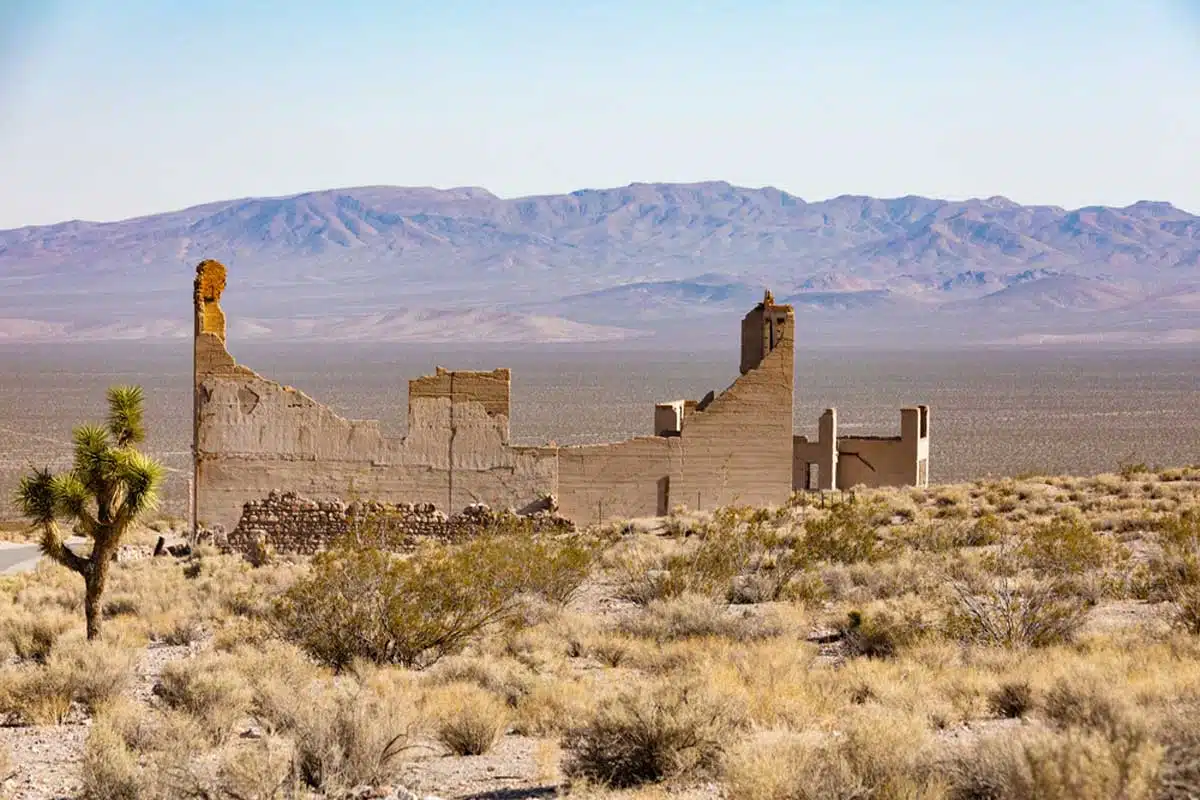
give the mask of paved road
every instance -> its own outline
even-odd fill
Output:
[[[34,570],[41,558],[39,546],[35,544],[0,543],[0,575],[10,575]],[[86,541],[80,537],[72,537],[65,542],[69,545],[77,545],[82,544]]]

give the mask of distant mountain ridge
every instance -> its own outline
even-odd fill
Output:
[[[446,340],[475,336],[489,341],[598,340],[686,329],[695,320],[741,312],[768,287],[813,319],[814,333],[846,338],[863,329],[952,333],[980,341],[1038,332],[1078,336],[1099,325],[1108,331],[1200,329],[1200,218],[1164,202],[1143,201],[1123,208],[1024,206],[1001,197],[951,201],[914,196],[886,199],[848,195],[811,203],[783,190],[710,183],[648,184],[506,200],[480,188],[435,189],[376,186],[312,192],[286,197],[238,199],[112,223],[70,222],[0,231],[0,340],[57,339],[189,335],[191,270],[203,257],[223,260],[232,270],[227,305],[230,315],[264,338],[370,338],[433,341],[444,325]]]

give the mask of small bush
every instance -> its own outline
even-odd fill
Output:
[[[505,730],[509,721],[509,712],[505,703],[494,694],[474,684],[458,683],[437,688],[426,696],[423,703],[433,718],[434,733],[437,739],[455,755],[464,756],[480,755],[491,750]]]
[[[725,743],[733,732],[735,721],[731,708],[692,688],[661,687],[656,690],[625,692],[602,701],[592,718],[564,735],[562,745],[567,755],[564,771],[568,776],[620,788],[685,776],[693,777],[710,771],[717,765]]]
[[[4,634],[14,653],[20,659],[44,663],[60,638],[71,625],[70,619],[62,614],[52,612],[21,615],[6,620],[4,626]]]
[[[807,520],[804,525],[805,534],[803,544],[804,553],[809,560],[842,563],[854,563],[870,559],[875,553],[877,541],[876,533],[871,521],[870,510],[863,503],[843,503],[836,506],[824,517]]]
[[[718,604],[705,595],[685,595],[671,600],[654,601],[641,613],[622,622],[620,628],[625,633],[662,642],[705,637],[719,637],[742,642],[769,638],[779,635],[780,629],[772,620],[747,613],[739,613]]]
[[[101,720],[92,726],[86,741],[81,771],[83,797],[89,800],[137,800],[143,796],[137,759],[118,732]]]
[[[245,680],[230,664],[228,657],[200,657],[186,660],[170,662],[163,669],[154,691],[169,707],[188,712],[202,725],[212,741],[217,744],[230,733],[238,720],[248,712],[252,698],[250,689]]]
[[[1057,727],[1064,729],[1076,728],[1098,732],[1110,739],[1117,739],[1131,723],[1129,710],[1112,695],[1112,687],[1103,685],[1098,679],[1076,678],[1057,680],[1046,693],[1043,703],[1043,711],[1047,720]]]
[[[62,724],[70,711],[75,692],[73,676],[68,670],[57,667],[23,668],[0,673],[0,716],[12,722],[40,725]]]
[[[1200,583],[1180,587],[1176,593],[1175,601],[1176,605],[1174,620],[1175,625],[1191,635],[1200,635]]]
[[[407,560],[380,550],[333,550],[316,556],[311,573],[296,582],[279,603],[275,619],[282,637],[299,645],[319,661],[341,670],[357,658],[421,669],[462,648],[488,626],[512,618],[520,607],[523,594],[540,591],[561,600],[569,596],[585,573],[578,557],[566,554],[551,567],[530,568],[527,539],[487,536],[461,545],[434,544]]]
[[[201,623],[195,618],[190,616],[174,615],[157,638],[164,643],[173,646],[186,646],[201,640],[204,636],[204,629]]]
[[[1161,726],[1157,737],[1164,749],[1158,775],[1158,790],[1155,796],[1156,800],[1193,800],[1200,795],[1200,726],[1196,725],[1196,713],[1199,709],[1193,708],[1181,709],[1166,719]]]
[[[1019,587],[1008,579],[1000,579],[999,585],[983,593],[975,593],[967,586],[957,583],[953,587],[959,603],[947,618],[947,633],[953,637],[990,646],[1011,647],[1043,647],[1071,641],[1082,626],[1086,615],[1086,605],[1082,599],[1063,592],[1056,583],[1044,582]]]
[[[140,612],[140,602],[136,596],[119,596],[105,602],[102,609],[102,613],[105,618],[113,618],[123,616],[137,616]]]
[[[856,610],[850,611],[845,621],[837,627],[848,655],[882,659],[893,657],[900,647],[911,643],[920,637],[925,629],[924,621],[917,616],[898,614],[883,609],[868,615]]]
[[[1114,548],[1111,542],[1093,530],[1091,526],[1081,520],[1061,518],[1043,525],[1034,526],[1025,534],[1017,555],[1023,564],[1052,576],[1078,575],[1091,570],[1102,568],[1114,554]]]
[[[315,686],[303,693],[288,719],[286,729],[295,740],[295,761],[298,777],[305,785],[328,796],[339,796],[357,786],[366,785],[376,786],[392,782],[398,773],[404,754],[409,747],[414,726],[412,709],[398,698],[371,690],[357,682],[346,687],[321,690]]]
[[[932,798],[942,796],[938,782],[923,763],[928,736],[919,721],[889,712],[863,709],[849,715],[835,735],[813,732],[776,739],[767,743],[749,742],[734,747],[724,760],[722,773],[729,797],[762,800],[855,800],[861,798]]]
[[[69,685],[71,697],[86,707],[94,715],[121,696],[132,682],[136,653],[100,642],[73,642],[71,646],[61,648],[52,654],[47,662],[47,673],[61,672],[64,682]]]
[[[525,590],[559,606],[564,606],[573,598],[590,574],[598,549],[596,545],[576,538],[554,541],[536,539],[530,536],[523,536],[512,541],[509,546],[525,553],[527,574]]]
[[[1077,800],[1081,798],[1108,798],[1124,800],[1151,800],[1154,796],[1157,767],[1156,748],[1147,741],[1115,743],[1095,734],[1073,729],[1065,732],[1041,731],[989,738],[956,759],[948,768],[951,781],[950,797],[962,800]]]
[[[1011,719],[1022,718],[1033,708],[1033,691],[1030,685],[1024,681],[1009,681],[1002,684],[988,695],[987,702],[989,711],[998,716]]]

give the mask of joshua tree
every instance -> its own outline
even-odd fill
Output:
[[[165,472],[163,465],[133,447],[144,439],[143,392],[139,386],[116,386],[107,391],[109,414],[106,425],[84,425],[74,429],[74,468],[56,475],[47,468],[35,470],[21,479],[17,499],[21,511],[41,532],[42,553],[81,575],[85,583],[85,608],[88,640],[99,638],[101,622],[100,601],[111,565],[124,534],[139,516],[155,507]],[[60,518],[72,522],[74,532],[92,539],[91,553],[83,557],[64,543],[58,523]]]

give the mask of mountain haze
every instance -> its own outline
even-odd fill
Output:
[[[887,199],[848,195],[813,203],[771,187],[755,189],[712,183],[639,185],[505,200],[479,188],[365,187],[212,203],[179,211],[110,223],[73,222],[0,231],[0,341],[190,336],[191,279],[196,262],[215,257],[231,269],[225,302],[233,336],[250,338],[511,341],[594,341],[650,335],[724,337],[726,324],[760,299],[764,287],[797,306],[801,333],[808,341],[862,343],[890,334],[893,345],[947,340],[1016,341],[1043,334],[1064,340],[1200,341],[1200,218],[1163,202],[1140,202],[1124,208],[1024,206],[1001,197],[952,202],[915,196]]]

